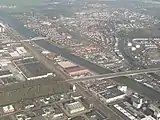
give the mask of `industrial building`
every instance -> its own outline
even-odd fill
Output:
[[[9,53],[12,58],[16,58],[20,57],[20,54],[16,51],[11,52]]]
[[[3,108],[3,112],[6,113],[4,114],[14,112],[15,109],[14,109],[13,105],[7,105],[9,106],[4,106]]]
[[[76,92],[75,92],[73,93],[72,93],[71,97],[75,100],[77,100],[83,97],[82,96],[82,95]],[[74,88],[74,85],[73,86]]]
[[[101,100],[106,101],[104,102],[109,103],[117,100],[122,99],[126,96],[126,93],[124,93],[118,89],[117,90],[117,86],[113,86],[109,88],[105,91],[100,93]]]
[[[138,120],[138,119],[125,109],[119,105],[117,104],[116,104],[112,106],[116,107],[114,108],[123,114],[124,115],[131,120]]]
[[[53,119],[63,117],[64,113],[63,115],[63,112],[56,108],[54,110]]]
[[[78,65],[73,63],[69,61],[61,61],[63,62],[58,62],[58,66],[59,64],[63,69],[67,69],[77,67]]]
[[[154,117],[158,120],[160,120],[160,109],[152,104],[151,104],[149,108],[154,112]]]
[[[16,83],[19,81],[15,78],[13,77],[3,77],[5,78],[0,78],[0,86],[3,86]]]
[[[72,120],[87,120],[82,116],[78,116],[71,119]]]
[[[85,107],[85,108],[89,108],[90,109],[94,107],[94,105],[92,101],[91,103],[91,98],[83,98],[82,96],[81,100],[82,102]]]
[[[51,106],[49,107],[50,106],[43,108],[44,114],[43,112],[42,116],[46,116],[51,115],[50,117],[53,119],[57,119],[64,116],[63,112],[57,107],[55,106]]]
[[[69,69],[66,70],[67,73],[71,76],[77,76],[89,73],[89,70],[83,67],[79,66],[77,66],[77,67]]]
[[[1,69],[0,74],[0,78],[11,77],[13,76],[12,72],[11,72],[8,70],[2,71]]]
[[[73,76],[77,76],[89,73],[89,70],[83,67],[73,63],[69,61],[61,61],[63,62],[58,62],[58,66],[59,64],[63,70],[68,74],[73,77]]]
[[[28,52],[26,50],[24,47],[17,47],[16,50],[20,55],[23,55]]]
[[[8,59],[1,59],[0,62],[0,66],[6,66],[12,62]]]
[[[68,112],[68,113],[73,114],[79,112],[81,112],[85,110],[85,107],[82,105],[83,104],[78,101],[75,102],[70,103],[66,103],[65,106],[65,107]]]
[[[26,58],[15,60],[14,59],[14,64],[16,67],[23,75],[27,80],[32,80],[41,78],[45,78],[54,74],[48,70],[41,62],[36,59],[32,57],[26,57]]]
[[[19,58],[26,55],[27,51],[25,48],[20,46],[21,47],[16,47],[16,48],[9,52],[9,55],[13,58]]]
[[[107,117],[98,110],[94,109],[96,110],[92,110],[88,113],[86,113],[86,114],[89,119],[90,120],[107,120]]]
[[[148,116],[144,116],[146,117],[141,119],[142,120],[157,120],[154,118],[150,115]],[[156,119],[158,120],[160,119]]]
[[[143,99],[138,93],[134,93],[131,97],[133,103],[133,107],[137,108],[135,109],[140,109],[143,103]]]

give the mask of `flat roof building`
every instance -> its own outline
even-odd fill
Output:
[[[160,118],[160,109],[154,105],[152,103],[149,108],[154,111],[154,116],[159,120]]]
[[[117,104],[113,105],[114,107],[115,108],[124,115],[131,120],[139,120],[137,118],[124,108]]]
[[[66,103],[65,106],[65,107],[67,111],[71,114],[72,114],[86,110],[84,109],[86,108],[82,105],[83,104],[78,101],[75,102],[70,103]]]
[[[101,99],[107,103],[109,103],[115,101],[119,99],[123,99],[126,95],[126,94],[122,92],[118,89],[116,88],[118,87],[114,86],[110,88],[105,91],[100,93]]]
[[[34,58],[25,58],[27,59],[23,59],[15,60],[14,63],[17,68],[23,75],[27,80],[39,79],[40,78],[45,78],[54,74],[48,70],[41,62]]]
[[[59,65],[64,69],[66,69],[78,66],[78,65],[75,64],[69,61],[64,61],[62,62],[58,62]]]
[[[0,78],[11,77],[13,76],[12,72],[8,71],[10,70],[6,70],[4,71],[0,71]]]
[[[5,113],[9,113],[14,112],[15,109],[14,109],[13,105],[7,105],[9,106],[4,106],[3,109],[4,114]]]
[[[0,62],[1,67],[2,66],[6,66],[10,63],[12,62],[8,59],[1,59]]]
[[[73,63],[69,61],[65,61],[61,62],[58,62],[58,63],[65,72],[71,76],[76,76],[84,74],[89,73],[89,70],[83,67]]]
[[[75,76],[84,74],[89,73],[89,70],[83,67],[79,66],[65,70],[70,76]]]
[[[142,120],[157,120],[151,116],[144,116],[146,117],[141,119]]]
[[[133,104],[133,105],[136,109],[140,109],[143,103],[143,99],[138,93],[134,93],[131,97]]]

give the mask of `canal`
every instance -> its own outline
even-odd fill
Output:
[[[95,72],[99,74],[103,74],[109,73],[113,72],[109,70],[101,67],[83,59],[79,57],[72,54],[64,48],[60,48],[55,45],[43,40],[37,40],[39,41],[34,41],[36,44],[45,49],[51,52],[53,52],[75,63],[83,66],[94,72]],[[142,84],[135,81],[134,80],[127,77],[117,77],[119,78],[114,78],[113,80],[125,85],[126,85],[130,88],[139,93],[142,94],[147,97],[153,100],[160,100],[160,93]],[[12,17],[2,12],[2,13],[0,12],[1,19],[7,24],[8,24],[14,29],[22,35],[28,38],[32,38],[38,36],[38,35],[34,33],[34,32],[24,27],[24,25]]]

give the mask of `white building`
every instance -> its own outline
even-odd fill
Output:
[[[8,59],[1,59],[0,62],[1,67],[2,66],[6,66],[12,62]]]
[[[142,97],[137,94],[139,93],[136,93],[132,95],[133,108],[134,106],[136,109],[140,109],[143,103],[143,98]]]
[[[12,72],[11,72],[8,70],[4,71],[0,71],[0,78],[12,77],[13,76]]]
[[[123,109],[120,105],[116,104],[114,105],[113,105],[117,110],[123,114],[128,118],[131,120],[137,120],[139,119],[135,118],[135,116],[134,116],[124,108]]]
[[[144,116],[146,117],[141,119],[142,120],[157,120],[151,116]]]
[[[128,45],[128,47],[132,47],[132,43],[129,42]]]
[[[76,102],[65,104],[65,107],[67,111],[71,114],[72,114],[86,110],[84,109],[86,108],[82,105],[83,104],[77,101]]]
[[[24,47],[17,47],[16,50],[20,55],[23,55],[28,52],[26,50]]]
[[[155,116],[157,120],[160,120],[160,109],[152,104],[150,105],[150,109],[154,111],[154,116]]]
[[[136,47],[132,47],[131,50],[134,51],[136,50]]]
[[[31,77],[27,77],[26,75],[22,73],[24,77],[28,80],[33,80],[37,79],[46,78],[49,76],[52,76],[54,74],[52,73],[48,73],[44,75],[35,76]]]
[[[113,102],[117,100],[123,99],[126,95],[127,94],[123,92],[118,89],[116,88],[118,87],[113,86],[112,87],[108,89],[104,92],[100,93],[101,100],[107,103]]]
[[[136,45],[136,48],[140,48],[141,46],[140,45]]]
[[[14,108],[13,105],[8,105],[10,106],[4,106],[3,108],[3,112],[6,113],[14,112]]]
[[[127,86],[119,86],[116,88],[122,92],[126,93],[127,91]]]
[[[8,53],[12,56],[10,57],[17,58],[15,57],[20,57],[20,54],[16,51]]]
[[[76,85],[73,85],[73,92],[77,91],[76,90]]]

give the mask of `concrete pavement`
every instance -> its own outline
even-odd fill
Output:
[[[151,68],[147,69],[135,70],[130,71],[120,72],[115,73],[111,73],[99,75],[91,76],[80,78],[75,79],[71,79],[65,80],[70,83],[82,82],[90,80],[93,80],[98,79],[96,80],[106,79],[119,77],[133,75],[141,74],[148,73],[152,73],[158,71],[160,71],[160,68]]]

